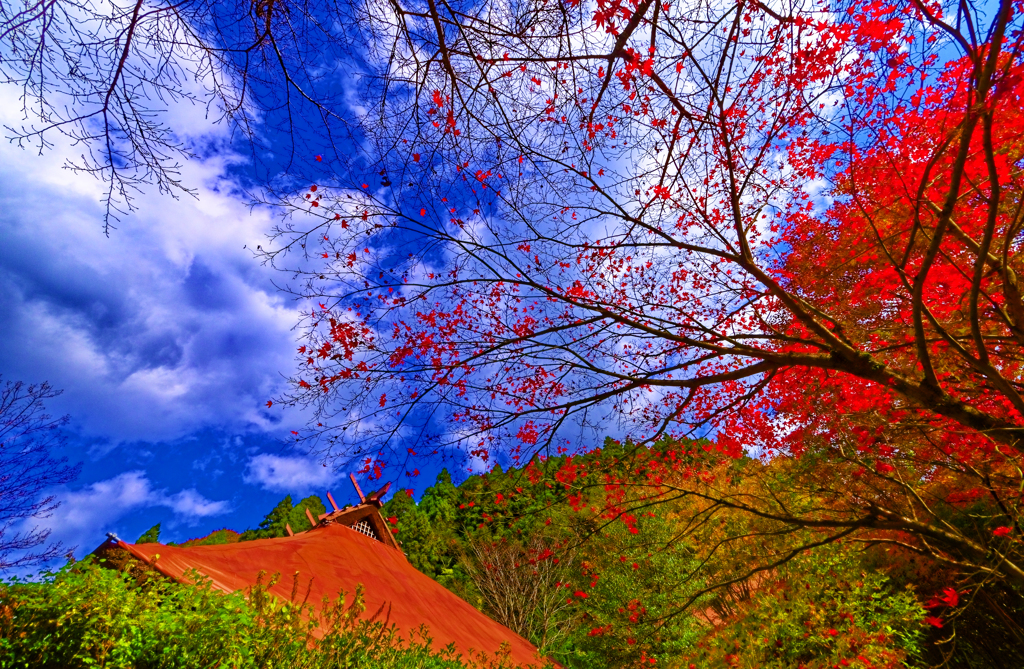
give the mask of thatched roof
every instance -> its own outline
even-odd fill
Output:
[[[324,596],[336,598],[341,589],[351,594],[359,583],[363,586],[367,613],[378,612],[406,635],[425,624],[437,650],[451,643],[465,655],[483,652],[491,656],[504,643],[510,644],[512,661],[523,664],[538,664],[537,649],[520,635],[494,621],[415,568],[406,559],[378,511],[383,490],[364,498],[360,491],[361,504],[340,510],[329,496],[334,511],[315,519],[310,517],[313,528],[290,536],[219,545],[183,547],[151,543],[131,545],[112,537],[106,548],[119,546],[164,575],[177,580],[185,580],[185,574],[193,568],[211,579],[213,586],[226,592],[244,591],[254,584],[260,571],[285,577],[269,591],[285,600],[291,596],[292,576],[298,572],[303,594],[311,578],[308,602],[320,602]]]

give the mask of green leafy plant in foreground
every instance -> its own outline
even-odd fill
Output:
[[[461,669],[468,667],[509,667],[508,653],[464,659],[450,647],[433,652],[426,627],[413,632],[407,639],[381,621],[365,618],[360,585],[348,602],[343,591],[334,602],[324,599],[319,608],[302,601],[299,579],[294,580],[291,602],[282,601],[268,593],[279,577],[262,575],[246,595],[221,593],[196,574],[194,584],[184,584],[157,578],[137,578],[126,572],[105,568],[90,559],[44,575],[36,582],[15,580],[0,585],[0,669],[61,667],[158,668],[221,667],[225,668],[272,667],[304,668]]]

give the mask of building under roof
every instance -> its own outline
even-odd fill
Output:
[[[305,583],[311,579],[308,602],[320,602],[325,595],[333,600],[343,590],[350,594],[362,583],[367,613],[379,612],[407,638],[410,632],[427,625],[435,651],[451,644],[467,658],[482,652],[492,657],[505,642],[511,648],[511,661],[525,665],[542,665],[536,647],[511,630],[493,620],[415,568],[407,560],[379,512],[387,487],[365,497],[353,478],[361,503],[340,509],[329,492],[327,496],[334,510],[315,518],[306,510],[312,528],[295,534],[289,526],[289,536],[218,545],[204,545],[188,547],[168,546],[159,543],[129,544],[113,537],[96,551],[101,554],[120,547],[151,568],[172,579],[184,581],[187,572],[194,569],[210,578],[214,587],[226,592],[244,591],[254,584],[260,572],[285,575],[269,592],[285,600],[291,596],[292,574],[298,573],[305,594]]]

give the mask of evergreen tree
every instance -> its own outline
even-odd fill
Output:
[[[458,516],[460,505],[464,497],[460,489],[455,487],[448,471],[442,468],[433,486],[424,491],[418,505],[406,491],[397,492],[381,511],[385,518],[394,518],[398,542],[412,565],[468,601],[479,603],[479,597],[460,563],[460,540],[461,522]]]
[[[151,527],[136,540],[135,544],[154,543],[158,543],[161,525],[162,524],[158,523]]]
[[[460,497],[459,491],[454,485],[450,474],[446,468],[440,471],[434,485],[426,490],[419,504],[419,508],[432,523],[442,523],[446,525],[454,523]]]
[[[385,503],[381,510],[382,516],[386,518],[394,518],[399,522],[409,513],[416,509],[416,503],[411,494],[411,490],[400,490],[393,495],[389,501]]]
[[[309,521],[305,513],[305,509],[309,509],[315,519],[326,511],[325,505],[319,496],[312,495],[293,505],[290,494],[276,505],[272,511],[267,514],[257,529],[249,529],[242,533],[240,541],[287,536],[286,524],[296,533],[311,529]]]
[[[240,541],[287,536],[285,526],[289,521],[289,513],[293,510],[292,499],[289,494],[273,508],[271,512],[267,514],[256,530],[249,529],[242,533]]]

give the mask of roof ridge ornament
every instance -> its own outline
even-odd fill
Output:
[[[365,499],[364,495],[354,475],[355,474],[350,473],[350,479],[353,485],[360,500],[360,503],[364,503]]]
[[[361,502],[357,505],[339,508],[331,493],[327,490],[327,497],[333,510],[315,517],[306,509],[307,517],[312,525],[311,530],[333,524],[341,525],[375,540],[398,551],[404,558],[404,553],[387,524],[379,512],[384,503],[382,499],[391,487],[391,481],[369,495],[363,493],[354,476],[350,474],[350,478]]]

